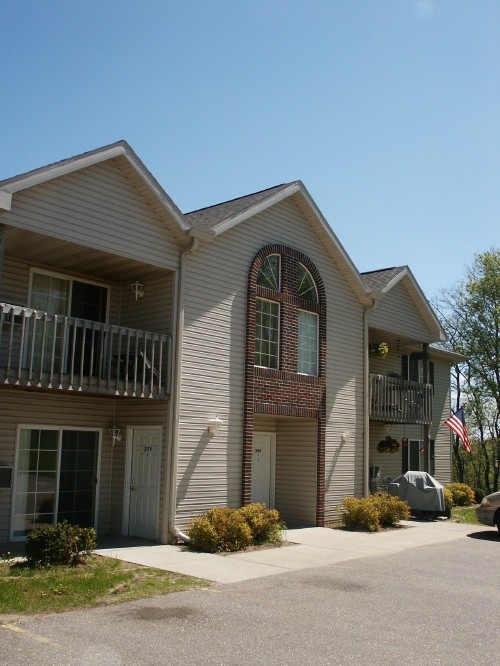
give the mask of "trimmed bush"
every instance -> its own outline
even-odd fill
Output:
[[[368,498],[345,498],[342,503],[344,508],[341,518],[343,524],[348,530],[355,531],[363,531],[374,532],[380,530],[380,523],[379,512],[375,504],[370,497]]]
[[[450,518],[453,505],[453,495],[451,490],[447,487],[445,487],[443,492],[444,496],[445,508],[445,514],[447,518]]]
[[[83,561],[96,546],[96,531],[92,528],[85,528],[63,521],[55,525],[41,525],[28,534],[25,546],[25,552],[28,565],[33,566],[62,565],[75,565]]]
[[[187,532],[192,542],[192,548],[206,552],[229,552],[241,550],[252,543],[252,532],[245,519],[237,510],[224,507],[217,507],[211,509],[201,516],[192,521]]]
[[[450,491],[452,495],[453,506],[469,506],[475,503],[475,495],[474,491],[471,487],[466,484],[456,482],[458,483],[451,483],[446,486],[446,489]]]
[[[379,520],[382,527],[392,527],[398,524],[399,520],[407,520],[410,518],[411,512],[407,503],[403,500],[387,493],[380,493],[369,498],[373,503],[379,514]]]
[[[191,546],[195,549],[207,552],[229,552],[241,550],[251,545],[260,545],[266,543],[276,543],[283,540],[282,532],[283,528],[278,511],[266,508],[265,504],[254,503],[238,509],[219,507],[213,508],[191,521],[187,533],[191,540]]]
[[[214,525],[203,515],[192,520],[188,529],[187,533],[192,542],[192,547],[198,550],[211,553],[216,552],[219,548],[219,535]]]
[[[244,519],[251,530],[253,543],[258,544],[282,541],[282,526],[278,511],[274,509],[268,509],[264,503],[252,503],[239,509],[238,512]]]

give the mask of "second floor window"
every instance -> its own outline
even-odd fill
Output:
[[[260,298],[256,298],[256,302],[255,359],[255,365],[276,369],[279,367],[279,330],[280,308],[278,303]]]
[[[316,376],[318,373],[318,314],[300,310],[298,312],[298,344],[297,367],[297,373]]]

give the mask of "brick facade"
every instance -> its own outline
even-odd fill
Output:
[[[326,381],[326,300],[324,286],[317,269],[307,256],[295,249],[281,245],[270,245],[261,249],[253,259],[248,278],[246,336],[245,390],[243,445],[242,504],[251,502],[251,471],[254,413],[282,416],[290,416],[317,419],[317,492],[316,525],[324,525],[325,435],[326,413],[325,393]],[[279,369],[255,367],[256,298],[265,298],[280,304]],[[298,309],[318,314],[319,343],[318,354],[318,376],[297,374],[298,326]],[[281,258],[281,288],[279,292],[257,285],[257,277],[264,259],[270,254],[279,254]],[[298,262],[305,266],[315,281],[319,303],[317,304],[298,298]]]

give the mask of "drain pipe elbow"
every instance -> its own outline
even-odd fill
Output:
[[[174,525],[172,525],[169,530],[170,534],[178,540],[182,541],[183,543],[187,545],[191,545],[192,541],[190,537],[181,531]]]

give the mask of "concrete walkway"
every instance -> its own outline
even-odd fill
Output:
[[[152,544],[121,547],[98,548],[95,552],[100,555],[221,583],[231,583],[304,569],[334,564],[339,562],[371,556],[395,553],[408,549],[462,539],[471,533],[489,531],[487,527],[458,524],[440,521],[430,522],[403,521],[404,528],[374,533],[357,533],[325,528],[310,528],[287,530],[286,538],[292,545],[268,549],[222,555],[192,552],[184,547]]]

